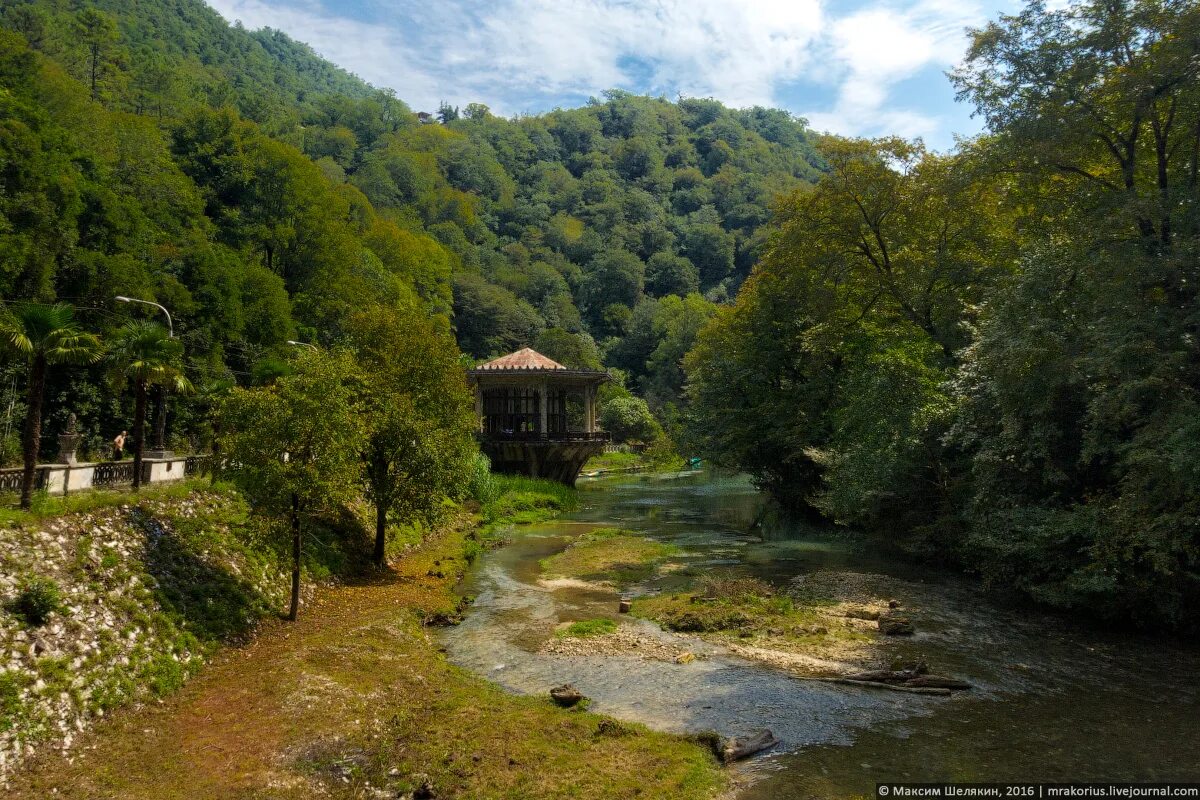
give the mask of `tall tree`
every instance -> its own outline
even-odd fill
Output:
[[[292,553],[291,595],[288,618],[295,621],[299,611],[303,546],[303,516],[332,510],[356,496],[360,471],[359,455],[366,444],[363,417],[355,402],[362,378],[349,354],[306,351],[299,356],[296,371],[260,388],[234,390],[221,400],[218,412],[221,450],[225,465],[224,472],[250,499],[257,511],[287,517]]]
[[[114,386],[122,387],[132,382],[135,399],[134,422],[132,427],[134,458],[133,489],[137,490],[141,487],[148,397],[150,387],[167,387],[179,392],[189,391],[191,386],[180,365],[183,349],[179,340],[171,337],[167,329],[158,323],[145,321],[130,321],[112,337],[107,357],[110,378]]]
[[[374,560],[378,567],[385,567],[388,519],[431,521],[445,498],[459,495],[465,485],[475,451],[473,435],[475,423],[472,401],[459,360],[459,352],[448,330],[416,309],[391,309],[379,307],[356,314],[348,323],[349,338],[362,369],[364,390],[360,400],[367,433],[362,453],[364,486],[376,513]]]
[[[57,365],[95,363],[101,356],[101,346],[97,337],[80,329],[73,317],[73,310],[64,304],[49,305],[30,303],[18,305],[8,318],[1,322],[5,344],[28,361],[27,409],[22,441],[23,470],[20,504],[23,509],[30,508],[36,467],[39,455],[42,425],[42,409],[47,375],[50,367]]]

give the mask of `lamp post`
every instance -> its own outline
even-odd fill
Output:
[[[165,385],[161,384],[157,387],[156,400],[157,408],[155,418],[154,433],[155,439],[153,447],[146,455],[150,458],[162,459],[171,458],[174,454],[166,449],[165,437],[168,408],[167,389]],[[165,315],[167,322],[169,337],[174,338],[172,317],[166,307],[156,302],[125,296],[117,296],[113,299],[119,302],[145,305],[155,307]]]

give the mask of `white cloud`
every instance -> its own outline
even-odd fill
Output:
[[[948,138],[944,119],[904,107],[903,100],[892,93],[895,85],[931,67],[946,70],[960,59],[966,47],[965,28],[985,23],[987,16],[977,2],[950,2],[946,0],[922,0],[902,9],[883,5],[862,10],[837,20],[830,31],[831,59],[844,67],[834,108],[807,114],[816,128],[857,135],[897,134],[908,137]],[[950,92],[948,86],[936,85],[929,88]]]
[[[318,52],[376,85],[390,87],[416,109],[432,110],[440,102],[485,102],[499,113],[543,110],[559,102],[570,103],[613,87],[643,92],[711,96],[735,106],[784,104],[777,93],[782,86],[822,85],[836,88],[836,99],[824,108],[793,107],[820,128],[848,134],[939,135],[948,142],[945,120],[907,106],[891,92],[896,84],[930,67],[949,68],[966,48],[963,28],[987,20],[978,0],[880,0],[850,13],[839,14],[833,0],[442,0],[390,0],[367,9],[379,17],[378,23],[355,20],[333,0],[207,0],[225,19],[239,19],[248,27],[272,26],[312,45]]]

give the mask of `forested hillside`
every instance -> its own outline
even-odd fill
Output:
[[[109,328],[117,321],[114,294],[154,299],[173,310],[196,384],[231,376],[244,382],[279,369],[290,338],[330,343],[349,313],[365,301],[421,305],[429,314],[448,315],[462,350],[480,358],[531,344],[568,363],[616,366],[671,421],[683,379],[678,362],[717,303],[732,297],[757,258],[773,199],[815,178],[819,162],[803,123],[776,109],[733,111],[711,100],[668,101],[613,92],[583,108],[509,120],[495,117],[483,104],[417,115],[389,92],[375,90],[280,33],[232,27],[198,0],[77,3],[39,0],[3,4],[4,203],[0,242],[0,295],[7,300],[61,300],[74,304],[92,327]],[[84,372],[51,387],[50,431],[74,410],[93,440],[119,425],[119,409],[96,388],[100,377]],[[175,412],[186,430],[187,400]]]
[[[1050,13],[1036,3],[979,31],[954,82],[988,123],[988,134],[943,157],[899,140],[822,142],[831,169],[812,192],[795,194],[781,209],[762,263],[736,300],[702,336],[687,365],[693,429],[710,457],[751,474],[792,507],[884,533],[911,549],[974,569],[989,581],[1054,605],[1160,627],[1195,628],[1200,607],[1200,305],[1196,294],[1200,279],[1200,7],[1193,3],[1143,1],[1123,4],[1084,2]]]

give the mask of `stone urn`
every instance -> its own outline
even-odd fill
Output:
[[[66,464],[72,466],[77,465],[76,454],[81,437],[77,429],[76,415],[72,413],[69,417],[66,429],[58,437],[58,453],[56,463]]]

